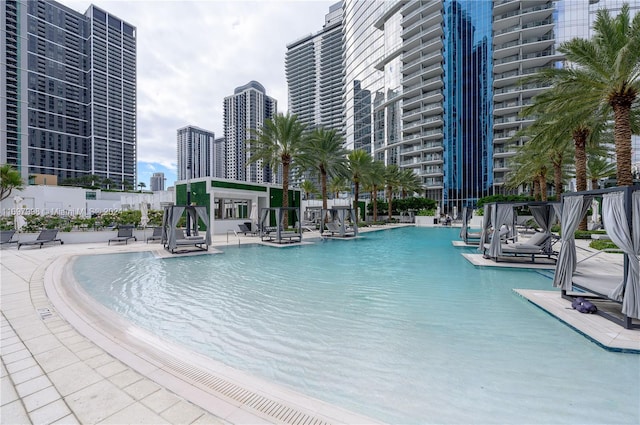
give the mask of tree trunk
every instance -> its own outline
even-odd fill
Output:
[[[359,220],[360,218],[358,215],[358,209],[359,189],[359,183],[358,179],[354,179],[354,199],[353,204],[354,214],[356,214],[357,218],[356,220]]]
[[[378,221],[377,208],[377,187],[375,186],[373,186],[372,196],[373,200],[373,221],[376,222]]]
[[[322,201],[322,208],[326,210],[328,208],[327,205],[327,197],[328,199],[327,192],[327,177],[326,173],[322,172],[321,173],[321,181]]]
[[[562,160],[553,162],[554,172],[554,181],[556,201],[560,201],[563,192],[562,171]]]
[[[631,171],[632,167],[631,160],[631,138],[630,115],[630,111],[633,100],[632,96],[620,96],[610,102],[614,111],[614,137],[616,153],[617,170],[616,174],[618,186],[629,186],[633,185],[633,176]]]
[[[283,191],[282,207],[286,209],[289,205],[288,200],[289,174],[289,161],[282,159],[283,175],[283,181],[282,185]],[[286,229],[288,226],[288,211],[284,214],[282,226]],[[280,225],[277,222],[276,225]]]
[[[546,175],[547,171],[545,168],[541,173],[539,177],[539,181],[540,191],[541,201],[545,202],[548,200],[547,193],[547,184]]]
[[[540,199],[540,182],[538,177],[536,177],[533,181],[533,196],[535,201],[539,201]]]
[[[591,181],[591,186],[592,190],[599,189],[598,184],[598,180],[592,178]]]
[[[586,165],[587,161],[586,148],[586,141],[589,134],[589,130],[584,128],[573,130],[573,138],[575,146],[575,157],[576,179],[576,189],[578,192],[587,190]],[[587,230],[587,219],[585,215],[578,227],[578,230]]]
[[[392,219],[392,186],[387,186],[388,207],[388,217],[390,223]]]

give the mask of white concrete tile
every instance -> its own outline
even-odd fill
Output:
[[[139,403],[135,403],[106,418],[98,424],[108,424],[119,425],[127,423],[128,424],[170,424],[167,421],[147,407]],[[180,423],[186,423],[181,421]]]
[[[135,400],[140,400],[157,391],[161,388],[161,387],[152,381],[147,379],[142,380],[134,383],[124,388],[124,391],[131,395]]]
[[[73,414],[71,414],[52,422],[52,425],[80,425],[80,424],[77,420]]]
[[[63,396],[66,396],[81,390],[103,380],[103,377],[95,372],[95,371],[85,364],[81,363],[76,363],[65,367],[61,368],[48,374],[49,378]]]
[[[15,386],[16,390],[20,396],[20,397],[24,397],[28,395],[52,386],[52,383],[46,375],[43,375],[38,377],[22,383]]]
[[[20,384],[34,378],[44,375],[42,369],[38,366],[34,366],[20,371],[10,375],[15,385]]]
[[[31,423],[30,419],[24,408],[23,404],[18,400],[2,406],[1,413],[1,424],[27,424]]]
[[[109,377],[124,371],[128,368],[121,361],[113,361],[111,362],[96,368],[95,370],[100,374],[105,377]]]
[[[7,363],[9,363],[24,359],[28,357],[31,357],[31,353],[26,349],[23,349],[6,355],[2,354],[2,359]]]
[[[4,406],[5,405],[13,402],[19,398],[17,393],[9,377],[8,376],[0,378],[0,405]]]
[[[123,371],[112,376],[108,378],[109,380],[120,388],[124,388],[144,378],[141,375],[131,369],[127,369]]]
[[[131,397],[111,383],[105,380],[102,380],[94,384],[72,394],[65,399],[81,423],[97,423],[135,402]]]
[[[86,349],[79,351],[74,351],[76,355],[79,359],[83,360],[87,360],[91,358],[95,357],[104,353],[105,352],[101,349],[95,346],[91,348]]]
[[[62,399],[60,399],[44,406],[29,413],[31,419],[31,423],[36,424],[47,424],[52,423],[70,415],[72,413],[67,405]]]
[[[114,361],[114,358],[108,354],[103,352],[103,353],[97,356],[91,357],[91,358],[84,361],[85,364],[90,367],[95,369],[102,366],[112,362]]]
[[[36,361],[31,357],[26,357],[26,358],[12,362],[5,362],[7,370],[11,375],[17,372],[37,365]]]
[[[153,393],[146,397],[141,400],[144,404],[156,412],[160,413],[182,400],[180,398],[164,389],[162,389]]]
[[[199,407],[195,406],[192,404],[181,400],[161,413],[161,416],[169,422],[174,424],[183,423],[191,423],[203,415],[203,410]]]
[[[191,423],[191,425],[222,425],[229,424],[231,423],[223,420],[223,419],[215,417],[208,413],[201,416]]]
[[[27,347],[34,355],[42,353],[61,347],[60,341],[54,336],[49,334],[37,337],[24,341],[24,343]]]
[[[19,342],[14,344],[6,346],[4,344],[2,347],[2,355],[10,354],[15,352],[17,351],[24,350],[26,349],[25,345],[21,342]]]
[[[60,394],[56,390],[53,386],[49,387],[34,393],[27,396],[22,399],[28,413],[46,405],[61,398]]]
[[[75,363],[80,361],[78,357],[68,349],[65,347],[61,346],[46,352],[34,355],[34,356],[45,372],[50,372]]]

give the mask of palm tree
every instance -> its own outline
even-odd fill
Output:
[[[24,187],[24,182],[19,171],[9,164],[3,164],[0,168],[0,201],[1,201],[9,197],[14,189],[18,190],[22,190]]]
[[[347,157],[350,176],[354,186],[354,193],[353,210],[357,213],[358,209],[359,191],[362,180],[371,167],[372,159],[370,155],[365,151],[361,149],[357,149],[350,152]]]
[[[341,177],[347,175],[347,152],[343,145],[343,140],[339,133],[334,129],[328,130],[321,128],[316,128],[308,137],[305,142],[301,159],[301,163],[305,168],[314,170],[319,173],[320,178],[323,209],[327,209],[327,178]]]
[[[143,189],[146,188],[146,184],[143,182],[139,182],[138,185],[140,189],[140,191],[141,193]]]
[[[337,176],[332,178],[328,185],[328,192],[333,194],[334,198],[338,198],[340,192],[345,192],[350,190],[350,186],[349,182],[346,177],[341,176]]]
[[[305,126],[298,119],[296,115],[288,115],[278,114],[266,120],[262,128],[250,130],[252,138],[246,141],[250,157],[248,163],[260,161],[271,166],[275,173],[282,167],[282,178],[283,199],[282,206],[287,209],[288,205],[289,174],[292,163],[298,161],[303,151],[303,133]],[[288,222],[288,215],[285,213],[283,226],[287,227]]]
[[[387,195],[388,209],[388,218],[390,222],[392,219],[392,200],[394,192],[394,189],[398,188],[400,184],[400,178],[401,172],[398,166],[394,164],[391,164],[386,167],[384,175],[384,179],[386,188]]]
[[[304,180],[300,186],[301,190],[303,191],[305,195],[305,199],[309,199],[311,194],[317,193],[317,189],[312,181],[308,180]]]
[[[511,188],[516,188],[522,185],[533,184],[534,199],[538,200],[547,201],[547,178],[549,159],[545,153],[546,148],[543,144],[530,141],[519,148],[515,156],[511,158],[510,170],[504,187]]]
[[[592,189],[598,189],[598,181],[601,179],[613,176],[616,172],[616,167],[615,163],[611,162],[610,158],[597,155],[589,155],[587,162],[587,170],[588,176],[591,181]]]
[[[613,111],[614,129],[614,137],[617,165],[617,185],[628,186],[633,184],[631,169],[631,151],[632,117],[638,117],[632,113],[632,106],[637,99],[640,88],[640,14],[636,14],[631,21],[629,5],[625,3],[618,14],[613,18],[607,9],[599,9],[593,26],[594,34],[590,40],[575,38],[562,44],[557,50],[564,54],[567,60],[576,66],[560,68],[546,68],[539,72],[538,80],[549,81],[562,96],[558,101],[563,110],[572,110],[582,116],[584,124],[592,121],[586,117],[595,113],[599,121],[608,121]],[[576,136],[584,140],[588,135],[587,127],[573,128],[579,132]],[[576,161],[576,173],[583,166]]]
[[[421,178],[411,169],[402,169],[400,172],[399,186],[401,193],[402,199],[406,199],[406,198],[410,192],[412,194],[421,190],[422,186]]]
[[[373,206],[373,221],[378,222],[377,207],[377,198],[379,190],[384,187],[385,182],[384,178],[385,170],[384,164],[380,161],[373,160],[371,163],[366,172],[362,177],[362,181],[365,188],[370,194]]]

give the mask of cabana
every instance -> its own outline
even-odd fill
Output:
[[[580,293],[580,296],[621,304],[621,312],[598,309],[598,314],[626,328],[640,328],[640,322],[632,320],[640,317],[640,231],[640,186],[630,186],[562,194],[562,244],[553,281],[554,287],[560,288],[562,297],[571,301],[578,295],[568,293],[576,288],[589,294]],[[623,251],[624,263],[617,274],[605,273],[596,267],[589,267],[589,258],[577,263],[575,238],[573,234],[591,206],[594,199],[602,199],[602,218],[604,227],[613,242]]]
[[[468,245],[478,245],[480,242],[482,234],[481,232],[469,232],[469,223],[471,220],[473,212],[473,208],[465,206],[462,211],[462,224],[459,237]]]
[[[300,212],[298,207],[273,207],[269,208],[261,208],[259,227],[261,240],[280,244],[285,243],[290,243],[301,242],[302,238],[302,229],[299,218]],[[294,217],[288,217],[292,223],[296,223],[297,227],[295,227],[291,230],[284,229],[284,218],[289,214],[296,216]],[[276,224],[274,227],[272,223]]]
[[[323,233],[328,233],[332,236],[336,235],[340,237],[358,236],[357,219],[354,209],[348,206],[335,206],[330,209],[322,209],[322,225]]]
[[[497,262],[508,257],[530,256],[533,263],[537,257],[545,257],[550,258],[557,253],[552,249],[553,237],[550,229],[559,212],[560,204],[552,202],[496,202],[485,205],[485,211],[479,249],[486,258],[490,258]],[[535,221],[542,230],[541,234],[534,239],[542,241],[538,244],[518,243],[518,234],[516,230],[517,218],[515,208],[527,207],[531,212]],[[498,233],[501,237],[491,237]],[[508,245],[508,241],[515,242]]]
[[[164,207],[162,241],[165,248],[172,253],[176,253],[179,247],[192,247],[206,251],[211,243],[211,237],[209,227],[209,217],[205,206],[184,206],[175,205]],[[188,226],[186,237],[178,225],[178,223],[183,215],[186,214]],[[199,227],[200,222],[204,227],[204,236],[200,234]]]

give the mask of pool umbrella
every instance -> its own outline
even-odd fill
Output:
[[[142,227],[145,229],[149,221],[148,212],[148,205],[145,198],[140,204],[141,218],[140,222]]]
[[[253,202],[249,218],[253,225],[257,225],[258,219],[258,211],[257,204]]]
[[[17,195],[13,198],[15,206],[14,224],[14,228],[18,233],[26,223],[26,221],[22,214],[22,206],[23,198]]]

